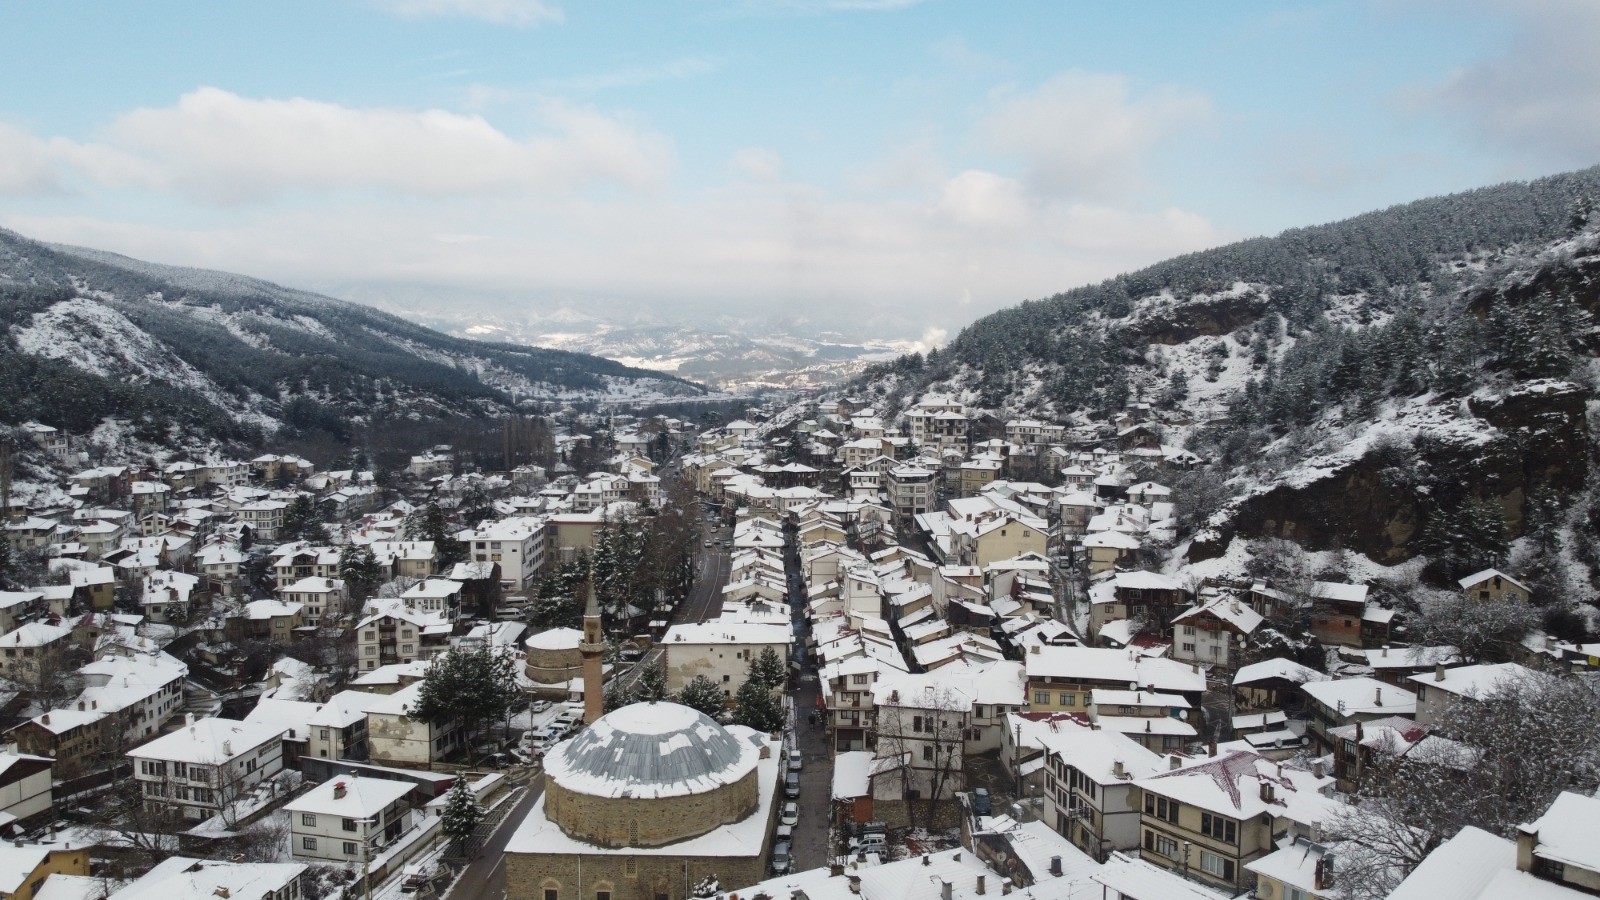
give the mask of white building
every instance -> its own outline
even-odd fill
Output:
[[[721,688],[729,698],[746,679],[751,661],[759,657],[765,649],[773,649],[787,673],[790,629],[787,625],[712,622],[675,625],[666,632],[661,643],[669,691],[676,692],[702,674]]]
[[[467,544],[473,560],[480,562],[494,562],[500,564],[502,584],[511,590],[521,590],[530,586],[539,571],[543,568],[546,538],[544,520],[532,517],[512,517],[495,522],[485,523],[475,530],[463,530],[456,535],[457,539]]]
[[[134,761],[134,777],[140,785],[148,810],[169,810],[175,807],[185,820],[204,820],[248,795],[256,785],[282,771],[282,730],[271,724],[212,718],[196,720],[190,715],[184,727],[142,745],[126,754]]]
[[[357,863],[374,858],[382,848],[411,828],[412,809],[406,797],[415,786],[409,781],[340,776],[318,786],[285,806],[290,815],[292,853],[295,857]]]
[[[316,577],[308,577],[278,589],[279,598],[287,603],[299,603],[303,605],[302,618],[306,625],[319,625],[324,618],[339,614],[348,595],[345,583],[342,579]]]

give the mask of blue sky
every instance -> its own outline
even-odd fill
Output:
[[[223,268],[397,308],[535,320],[562,309],[668,320],[748,319],[936,341],[984,312],[1230,239],[1322,222],[1400,201],[1600,163],[1600,5],[1584,0],[1351,0],[1347,2],[1124,3],[918,0],[654,0],[628,3],[549,0],[368,0],[231,4],[150,1],[0,6],[0,179],[0,224],[40,238],[100,247],[162,262]]]

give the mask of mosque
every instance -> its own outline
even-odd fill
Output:
[[[544,792],[510,839],[505,858],[508,900],[686,900],[696,883],[713,876],[725,890],[762,881],[778,811],[781,770],[781,741],[741,726],[724,726],[692,708],[669,702],[635,703],[601,716],[600,662],[604,649],[598,610],[591,590],[580,649],[585,688],[587,727],[545,754]]]

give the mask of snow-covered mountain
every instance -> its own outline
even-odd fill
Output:
[[[86,433],[111,415],[185,433],[243,440],[284,430],[347,437],[359,426],[382,422],[486,416],[547,400],[641,400],[700,395],[705,389],[673,374],[647,371],[580,353],[471,340],[443,334],[371,308],[232,274],[157,265],[94,250],[46,245],[0,229],[0,412],[0,422],[38,420]]]
[[[1407,204],[1325,226],[1304,228],[1173,259],[1147,269],[998,312],[967,327],[944,351],[877,366],[853,386],[878,404],[900,410],[927,393],[949,394],[1001,417],[1046,417],[1074,422],[1085,441],[1113,438],[1112,416],[1125,411],[1153,420],[1164,444],[1186,445],[1209,463],[1183,479],[1189,559],[1223,554],[1234,536],[1290,538],[1316,550],[1351,549],[1390,564],[1422,553],[1448,569],[1496,555],[1488,545],[1540,531],[1565,533],[1550,552],[1599,572],[1600,493],[1593,488],[1600,339],[1600,225],[1587,198],[1600,193],[1599,168]]]

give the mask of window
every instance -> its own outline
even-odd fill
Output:
[[[1233,861],[1207,851],[1202,850],[1200,856],[1200,868],[1206,873],[1223,880],[1232,881],[1234,877],[1234,865]]]
[[[311,850],[317,850],[317,839],[313,837],[302,837],[302,849]]]
[[[559,900],[559,893],[557,889],[553,888],[544,888],[543,895],[544,900]]]
[[[1175,801],[1170,801],[1166,798],[1146,793],[1145,798],[1145,814],[1174,823],[1177,822],[1180,804]]]
[[[934,748],[930,745],[923,746],[923,761],[932,761],[934,758]]]
[[[1155,845],[1154,849],[1156,853],[1171,859],[1177,859],[1179,854],[1179,848],[1177,842],[1172,838],[1161,835],[1156,835],[1154,841]]]
[[[357,855],[359,851],[357,842],[351,842],[347,841],[343,843],[343,852],[345,856],[353,856]]]
[[[611,890],[597,890],[595,896],[597,900],[611,900]]]
[[[315,827],[317,823],[316,820],[316,816],[312,814],[303,813],[301,817],[302,826]]]
[[[1182,633],[1185,635],[1195,635],[1195,630],[1193,626],[1185,625],[1183,628]]]
[[[1038,704],[1049,704],[1050,700],[1050,693],[1047,691],[1036,691],[1034,697],[1034,702]]]
[[[1232,844],[1237,842],[1237,823],[1220,816],[1214,816],[1208,813],[1202,813],[1202,832],[1212,838]]]
[[[352,818],[344,818],[342,822],[342,830],[349,832],[354,832],[358,830],[356,820]]]
[[[869,676],[865,674],[856,674],[852,676],[852,684],[867,684],[868,682]]]
[[[1076,697],[1074,693],[1068,693],[1064,692],[1060,694],[1060,705],[1070,707],[1076,705]]]

